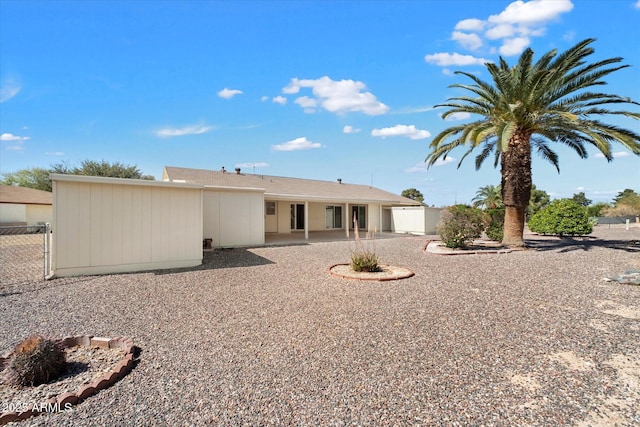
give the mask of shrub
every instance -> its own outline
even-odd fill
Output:
[[[441,220],[437,227],[437,232],[440,236],[443,243],[450,248],[465,248],[472,240],[481,236],[484,227],[483,220],[483,214],[481,210],[477,208],[459,204],[450,207],[442,211]]]
[[[352,269],[357,272],[374,272],[379,271],[378,256],[374,252],[366,251],[357,251],[351,254],[351,262],[350,264]]]
[[[582,235],[586,235],[592,232],[593,227],[585,208],[574,201],[570,199],[555,200],[546,208],[533,215],[528,223],[529,229],[534,232],[547,235],[569,236]]]
[[[66,356],[63,348],[56,341],[44,338],[39,335],[33,335],[28,338],[16,346],[6,368],[6,378],[9,383],[21,386],[33,386],[48,382],[58,377],[66,371]]]
[[[503,238],[504,232],[504,224],[505,208],[500,208],[488,209],[484,211],[484,220],[485,232],[488,238],[492,240],[500,242]]]

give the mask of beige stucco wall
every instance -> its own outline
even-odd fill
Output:
[[[26,215],[26,205],[22,204],[4,203],[0,203],[0,222],[8,223],[19,222],[27,222]]]
[[[147,181],[88,177],[69,177],[61,175],[52,175],[54,194],[53,231],[53,272],[57,276],[139,271],[145,270],[195,266],[202,262],[202,191],[200,187]]]
[[[212,247],[236,247],[260,245],[264,244],[265,223],[264,204],[264,191],[253,191],[213,189],[205,189],[203,197],[203,238],[212,238]]]
[[[40,223],[51,223],[53,219],[53,209],[52,205],[37,205],[26,205],[26,222],[30,225],[37,225]]]

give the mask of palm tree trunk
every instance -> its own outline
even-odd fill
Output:
[[[530,136],[529,132],[517,129],[512,135],[508,143],[508,149],[502,152],[501,159],[501,171],[502,177],[501,184],[503,203],[505,207],[504,233],[502,243],[507,246],[514,247],[525,247],[523,236],[526,209],[530,199],[532,183]]]
[[[504,231],[502,243],[503,245],[511,247],[521,247],[525,246],[523,236],[526,207],[505,206]]]

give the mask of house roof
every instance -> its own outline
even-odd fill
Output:
[[[335,181],[325,181],[231,172],[227,172],[166,166],[163,172],[163,180],[177,182],[189,182],[198,183],[210,187],[242,188],[265,189],[265,199],[322,201],[346,201],[350,203],[380,203],[394,205],[421,205],[418,202],[368,185],[351,184]]]
[[[24,187],[14,186],[0,185],[0,203],[25,204],[52,205],[53,199],[51,192],[43,191]]]

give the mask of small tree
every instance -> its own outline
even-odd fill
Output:
[[[586,207],[588,217],[596,217],[603,216],[605,210],[611,206],[608,203],[600,202]]]
[[[580,192],[573,195],[572,200],[573,200],[580,205],[585,207],[590,205],[592,202],[592,200],[587,198],[584,192]]]
[[[402,191],[401,196],[404,197],[414,200],[418,202],[423,203],[424,201],[424,197],[422,193],[418,190],[414,188],[410,188]]]
[[[552,202],[547,208],[543,209],[537,213],[529,220],[528,225],[529,229],[534,232],[546,235],[570,236],[591,234],[593,226],[589,219],[585,208],[571,199],[559,199]]]
[[[480,237],[484,228],[483,219],[483,214],[481,210],[467,205],[458,204],[445,209],[441,214],[441,220],[437,227],[437,232],[440,236],[443,243],[450,248],[465,248],[474,239]]]
[[[536,188],[535,184],[532,184],[531,194],[528,207],[527,208],[527,215],[530,217],[534,215],[542,209],[546,207],[550,204],[550,195],[546,191],[542,190]]]
[[[2,173],[3,178],[0,180],[0,184],[24,187],[39,190],[51,192],[52,190],[51,182],[49,178],[50,170],[35,167],[30,169],[22,169],[15,172]]]
[[[479,207],[489,209],[494,209],[502,206],[501,186],[488,185],[478,189],[475,196],[472,200],[472,207]]]
[[[505,212],[504,207],[500,207],[493,209],[488,209],[484,211],[484,218],[485,232],[488,238],[492,240],[500,242],[503,238],[504,228],[504,218]]]

